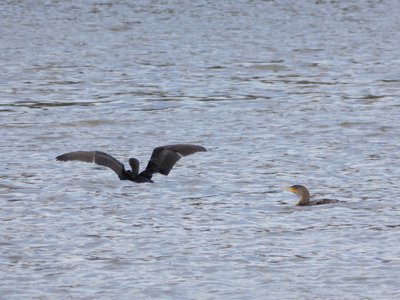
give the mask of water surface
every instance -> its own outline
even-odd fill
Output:
[[[191,3],[176,1],[124,1],[98,2],[19,1],[0,4],[0,133],[1,137],[0,208],[0,293],[6,299],[110,298],[133,299],[397,299],[400,291],[398,182],[400,178],[399,163],[400,64],[398,48],[400,21],[397,0],[377,1],[198,1]],[[156,175],[154,184],[136,184],[120,181],[112,171],[93,165],[74,162],[60,163],[53,158],[65,152],[77,150],[98,150],[108,152],[125,163],[133,156],[139,159],[144,167],[154,147],[179,142],[201,144],[210,151],[183,158],[168,176]],[[281,189],[292,184],[305,184],[316,197],[336,198],[346,203],[300,208],[293,207],[295,197]]]

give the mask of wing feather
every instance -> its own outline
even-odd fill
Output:
[[[175,144],[171,145],[161,146],[154,149],[152,155],[146,168],[144,172],[147,176],[151,176],[153,174],[158,172],[164,175],[168,175],[173,167],[182,157],[190,155],[197,152],[202,152],[207,151],[204,147],[196,145],[186,144]]]
[[[61,161],[80,161],[84,162],[93,163],[107,167],[111,169],[122,179],[125,173],[125,168],[123,164],[119,161],[110,155],[106,153],[98,151],[77,151],[73,152],[66,153],[56,157],[56,160]]]

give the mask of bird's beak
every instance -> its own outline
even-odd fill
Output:
[[[295,193],[295,189],[292,187],[284,187],[283,190],[288,191],[294,193]]]

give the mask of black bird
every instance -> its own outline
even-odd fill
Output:
[[[145,170],[139,173],[139,161],[135,158],[129,158],[129,164],[132,170],[126,170],[122,163],[110,155],[106,153],[98,151],[79,151],[66,153],[56,157],[56,160],[61,161],[67,161],[74,160],[98,164],[110,168],[119,176],[120,180],[130,180],[138,183],[153,182],[151,179],[154,173],[160,173],[164,175],[168,175],[175,164],[181,158],[197,152],[203,152],[207,151],[204,147],[196,145],[184,144],[171,145],[161,146],[154,149],[147,166]]]
[[[323,199],[311,201],[310,199],[310,195],[309,191],[305,186],[299,185],[294,185],[286,189],[289,191],[296,194],[299,198],[298,201],[293,205],[298,206],[308,206],[326,204],[341,202],[341,201],[334,199]]]

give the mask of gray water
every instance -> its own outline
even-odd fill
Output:
[[[398,299],[400,295],[399,199],[400,95],[400,3],[396,0],[368,1],[89,1],[33,1],[4,1],[0,5],[0,201],[0,299],[382,299]],[[58,154],[78,150],[98,150],[108,152],[126,164],[131,156],[137,157],[144,168],[154,147],[174,143],[193,143],[205,146],[209,151],[183,158],[167,177],[159,174],[154,176],[154,184],[137,184],[120,180],[112,171],[100,166],[76,162],[59,163],[54,159]],[[316,198],[336,198],[342,203],[302,208],[292,206],[297,197],[282,189],[293,184],[305,184]]]

